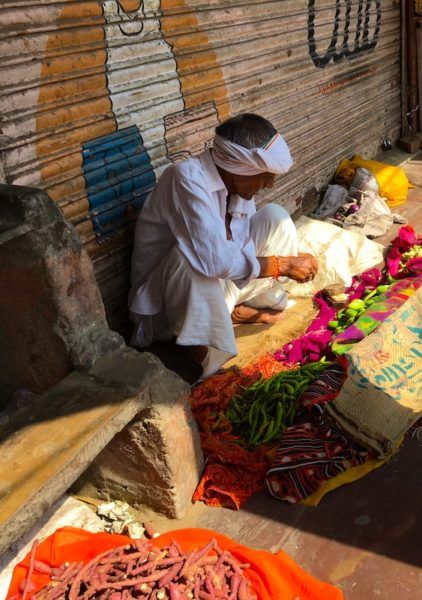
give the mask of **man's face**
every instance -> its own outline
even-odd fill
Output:
[[[232,174],[232,183],[231,187],[235,188],[227,190],[232,194],[237,194],[247,200],[251,200],[261,189],[271,189],[274,185],[275,179],[275,175],[271,173],[265,172],[255,175],[249,176]]]

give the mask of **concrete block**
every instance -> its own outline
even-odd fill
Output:
[[[162,366],[157,370],[159,360],[150,355],[138,354],[138,360],[125,351],[120,354],[122,361],[111,368],[110,356],[92,369],[96,377],[106,376],[104,380],[115,385],[119,383],[129,391],[132,385],[139,385],[143,369],[147,378],[149,398],[147,407],[138,414],[128,426],[123,429],[97,457],[75,486],[76,493],[100,497],[125,500],[137,508],[148,508],[172,518],[181,518],[190,506],[192,495],[199,481],[203,468],[203,457],[198,430],[192,415],[188,396],[190,387],[176,375]],[[157,369],[151,373],[151,367],[154,363]]]
[[[148,352],[141,352],[129,347],[123,347],[118,352],[103,357],[90,368],[90,373],[105,382],[123,387],[128,394],[137,392],[141,386],[150,386],[151,403],[160,402],[160,395],[167,394],[169,390],[169,383],[171,379],[173,388],[172,395],[179,396],[190,394],[190,386],[172,371],[167,370],[157,356]],[[161,378],[164,382],[165,389],[162,388]]]
[[[8,224],[8,229],[12,229],[19,228],[16,232],[20,236],[19,227],[25,225],[26,230],[32,230],[37,229],[63,219],[60,209],[49,197],[47,193],[41,190],[22,186],[4,185],[0,185],[0,222]],[[2,227],[1,233],[5,233],[6,227]]]

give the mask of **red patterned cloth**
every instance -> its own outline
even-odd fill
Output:
[[[337,396],[347,376],[347,362],[342,358],[340,363],[335,364],[322,373],[319,379],[312,384],[299,400],[299,406],[294,425],[286,429],[282,439],[277,445],[272,464],[265,477],[265,486],[271,495],[291,503],[299,503],[319,489],[324,482],[351,468],[362,464],[371,457],[369,451],[351,440],[340,430],[332,426],[326,415],[325,406]]]

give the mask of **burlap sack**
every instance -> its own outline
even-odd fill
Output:
[[[336,399],[327,406],[327,410],[348,435],[366,447],[375,450],[381,458],[396,449],[404,433],[422,414],[422,287],[374,332],[355,346],[346,356],[349,363],[348,378]]]

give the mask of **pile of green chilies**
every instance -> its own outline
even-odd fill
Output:
[[[231,399],[226,412],[226,416],[232,423],[233,433],[239,436],[245,445],[252,446],[274,442],[281,439],[286,427],[292,424],[296,415],[297,400],[313,381],[317,379],[322,371],[330,365],[324,358],[318,362],[310,363],[294,370],[281,372],[266,380],[261,379],[250,387],[244,389],[243,394],[235,396]]]

